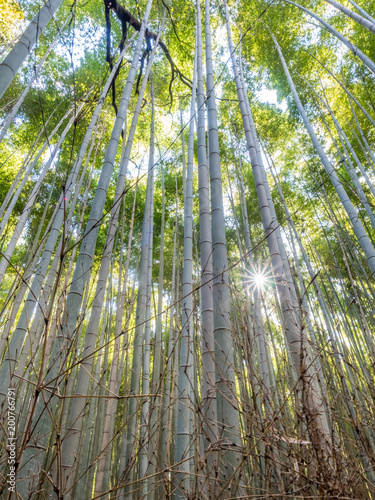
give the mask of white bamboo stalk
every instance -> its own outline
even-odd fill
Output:
[[[150,183],[151,196],[149,201],[150,205],[148,209],[148,232],[149,246],[146,295],[146,311],[145,318],[144,343],[142,385],[142,393],[146,395],[143,399],[141,416],[140,435],[139,477],[141,481],[140,488],[140,496],[152,500],[152,492],[155,486],[152,484],[153,478],[148,478],[142,481],[149,473],[149,464],[151,463],[152,447],[150,420],[150,376],[151,354],[151,302],[153,251],[153,228],[154,196],[154,160],[155,138],[155,120],[154,97],[154,89],[151,73],[150,77],[151,99],[151,119],[148,185]],[[155,359],[153,363],[158,363]]]
[[[250,106],[246,89],[245,81],[242,74],[241,82],[242,86],[244,99],[250,126],[251,133],[255,148],[259,168],[262,176],[264,189],[267,197],[267,201],[270,211],[281,258],[282,260],[285,277],[287,281],[290,295],[295,304],[297,304],[297,295],[291,273],[289,263],[281,233],[280,226],[278,222],[276,212],[273,201],[262,157],[260,144],[257,133]],[[297,312],[298,307],[294,306]]]
[[[352,104],[350,96],[348,96],[348,100],[358,129],[366,149],[370,157],[374,167],[375,165],[375,156],[372,150],[369,145],[366,137],[359,123],[357,115]]]
[[[6,134],[10,125],[13,121],[18,112],[32,85],[37,78],[40,70],[44,64],[47,58],[54,47],[57,43],[61,36],[61,33],[70,19],[72,15],[70,12],[67,18],[59,30],[56,36],[45,53],[42,59],[38,65],[35,69],[33,75],[19,98],[14,106],[7,116],[0,132],[0,142],[2,141]]]
[[[43,181],[52,164],[55,157],[60,148],[60,147],[74,122],[75,116],[73,116],[69,121],[66,127],[62,133],[56,145],[44,167],[40,173],[38,179],[26,204],[21,215],[18,219],[16,227],[0,262],[0,282],[1,282],[7,269],[13,252],[25,226],[33,207]],[[83,102],[76,111],[79,113],[85,104]]]
[[[354,96],[336,76],[318,59],[309,52],[308,52],[310,56],[314,58],[327,72],[340,86],[345,92],[347,94],[348,98],[350,97],[355,103],[370,122],[375,128],[375,121],[368,113],[361,104]]]
[[[178,404],[175,459],[177,463],[182,462],[175,477],[176,485],[175,499],[183,499],[191,494],[191,479],[192,461],[186,458],[193,455],[192,438],[193,382],[193,355],[192,351],[193,333],[193,323],[192,319],[193,309],[192,284],[193,236],[193,182],[194,140],[196,77],[196,56],[194,61],[192,93],[189,128],[187,166],[184,199],[184,254],[182,292],[181,323],[182,327],[180,337],[180,358],[178,384]]]
[[[375,32],[375,21],[371,21],[354,12],[348,8],[337,2],[333,0],[324,0],[329,4],[331,5],[335,8],[340,11],[348,17],[352,19],[373,33]]]
[[[124,274],[120,305],[121,315],[118,315],[116,325],[116,330],[115,335],[116,337],[121,334],[122,330],[123,315],[128,282],[128,277],[131,253],[133,234],[136,203],[139,175],[140,169],[138,169],[137,179],[134,194],[132,210],[126,254],[125,270]],[[128,332],[126,328],[123,341],[123,354],[121,360],[119,371],[119,377],[122,378],[124,371],[124,363],[128,353]],[[126,316],[125,324],[127,324],[131,313],[131,307],[129,307]],[[134,295],[134,286],[132,295]],[[133,301],[133,296],[131,300]]]
[[[327,123],[322,115],[322,119],[325,124],[342,162],[343,162],[352,181],[359,198],[367,213],[374,230],[375,228],[375,217],[359,180],[353,164],[350,157],[350,153],[352,154],[357,165],[368,184],[369,188],[375,198],[375,191],[366,173],[353,148],[330,107],[326,95],[324,101],[321,97],[309,83],[303,78],[303,79],[326,108],[331,116],[346,157],[344,157],[331,133],[331,132]]]
[[[145,90],[154,55],[157,47],[155,42],[147,67],[135,108],[118,177],[115,196],[108,228],[105,247],[101,262],[94,300],[92,306],[90,318],[86,333],[84,350],[85,354],[85,359],[79,372],[75,394],[87,394],[92,360],[90,354],[94,351],[97,339],[98,328],[103,304],[104,296],[112,254],[120,207],[125,185],[127,170],[137,124]],[[71,426],[65,439],[62,450],[65,464],[70,464],[78,445],[79,431],[82,425],[82,413],[86,398],[76,398],[73,403],[69,420]],[[103,454],[98,467],[96,487],[100,489],[103,478],[105,459],[106,454]],[[108,404],[106,420],[108,428],[112,414],[115,401],[111,399]]]
[[[373,214],[356,173],[354,166],[351,161],[349,154],[353,156],[354,160],[366,182],[375,200],[375,189],[369,178],[367,173],[358,157],[354,148],[351,144],[348,137],[336,118],[329,104],[328,99],[324,90],[322,82],[321,83],[324,95],[324,101],[310,84],[306,82],[313,91],[314,93],[324,105],[327,109],[336,127],[340,141],[347,155],[349,167],[349,174],[351,177],[360,197],[362,202],[366,209],[372,224],[374,225]],[[353,113],[354,111],[350,99],[348,96],[349,103]],[[358,129],[362,132],[361,128]],[[361,136],[365,139],[363,135]]]
[[[157,316],[156,320],[155,329],[154,358],[153,362],[152,383],[152,394],[162,394],[164,385],[163,354],[163,340],[162,336],[163,332],[163,290],[164,272],[165,212],[165,200],[164,169],[161,163],[160,168],[161,186],[162,198],[161,202],[162,206],[161,219],[160,240],[159,263],[158,298]],[[150,423],[151,439],[149,457],[150,461],[149,472],[151,476],[161,465],[160,460],[161,456],[160,451],[160,444],[162,433],[161,422],[162,416],[163,398],[156,396],[152,398],[151,418]]]
[[[112,450],[111,441],[113,437],[113,431],[115,423],[115,418],[117,406],[117,399],[112,397],[107,402],[104,413],[104,417],[103,430],[98,442],[101,444],[101,452],[98,460],[96,473],[94,495],[99,495],[104,491],[108,491],[110,476],[111,474],[110,469]],[[117,373],[119,361],[121,341],[121,337],[119,335],[115,340],[114,351],[110,371],[108,386],[107,390],[110,396],[118,394],[117,377]],[[82,429],[83,420],[81,417],[78,429]],[[69,439],[69,445],[72,445],[72,439]],[[77,432],[77,427],[74,427],[75,432]],[[111,256],[113,262],[114,253]],[[94,369],[91,365],[90,370]],[[86,399],[82,398],[83,402]],[[73,428],[70,425],[70,430]],[[77,437],[79,438],[79,433]]]
[[[367,258],[368,264],[372,274],[375,273],[375,251],[367,234],[362,224],[359,219],[355,209],[340,181],[339,180],[334,168],[329,161],[314,131],[300,100],[279,46],[275,38],[271,32],[271,36],[277,49],[295,101],[309,135],[325,169],[344,207],[352,224],[353,229],[364,252]]]
[[[351,52],[357,57],[375,74],[375,65],[373,61],[339,32],[329,24],[313,12],[290,0],[284,0],[285,2],[295,6],[299,8],[314,18],[319,22],[331,33],[337,38],[345,45],[346,45]]]
[[[7,206],[14,193],[27,166],[29,164],[36,147],[41,137],[41,136],[45,134],[46,127],[49,122],[59,107],[57,106],[49,116],[47,120],[43,123],[38,135],[26,156],[12,183],[12,184],[1,205],[0,210],[0,217],[2,217]],[[71,110],[75,109],[72,106]],[[63,118],[65,119],[68,115]],[[12,156],[11,154],[9,158]]]
[[[43,249],[43,242],[46,240],[49,233],[50,232],[56,209],[45,229],[40,242],[39,241],[40,233],[43,227],[48,207],[46,205],[34,242],[32,246],[29,258],[22,275],[22,283],[18,292],[12,308],[11,317],[6,322],[0,342],[0,359],[2,359],[5,352],[6,345],[9,343],[9,336],[11,329],[16,322],[16,318],[24,296],[28,289],[29,284],[36,268]],[[18,277],[14,282],[14,284],[8,293],[7,300],[14,296],[15,290],[18,281]],[[4,376],[4,373],[0,370],[0,374]],[[3,308],[0,314],[3,314],[4,310]],[[52,194],[52,190],[50,190],[50,197]]]
[[[136,326],[134,334],[133,349],[133,354],[130,385],[129,389],[131,395],[136,395],[140,393],[140,387],[141,377],[144,334],[144,325],[146,309],[146,295],[148,268],[149,246],[149,233],[150,235],[148,214],[150,206],[151,185],[147,184],[145,207],[142,231],[140,260],[139,264],[137,301],[136,314]],[[134,465],[136,458],[136,447],[138,439],[138,411],[141,401],[134,397],[130,399],[128,406],[128,422],[124,439],[122,445],[122,459],[127,477],[133,478],[135,476]],[[128,488],[125,487],[120,498],[129,498]],[[125,472],[120,469],[120,473]]]
[[[74,106],[71,106],[67,111],[59,122],[48,137],[30,164],[21,181],[14,193],[10,202],[2,218],[0,225],[0,235],[2,235],[7,224],[10,216],[18,200],[20,195],[43,153],[46,151],[47,147],[51,148],[51,140],[55,135],[66,118],[70,116],[74,109]],[[57,152],[56,149],[52,152],[50,148],[50,157],[52,158],[53,152]],[[43,168],[41,172],[39,175],[43,174]]]
[[[64,336],[68,336],[65,330],[70,331],[72,335],[75,330],[79,310],[82,302],[84,286],[88,280],[99,227],[97,223],[101,217],[104,207],[107,192],[110,181],[114,162],[128,104],[135,77],[137,67],[141,52],[142,45],[148,17],[151,7],[151,0],[149,0],[144,19],[138,38],[136,49],[134,53],[132,63],[119,108],[119,112],[114,125],[110,142],[106,154],[103,167],[93,202],[89,220],[86,227],[85,236],[82,243],[71,286],[67,299],[66,311],[69,311],[68,317],[69,321],[63,320],[64,332]],[[49,417],[47,412],[42,413],[44,404],[39,397],[35,412],[38,416],[37,427],[39,429],[48,424],[46,421]],[[54,378],[58,369],[58,363],[55,362],[49,370],[50,377]],[[55,358],[59,348],[58,342],[53,343],[53,350],[51,354],[51,361]],[[49,402],[53,408],[55,400]]]
[[[201,276],[201,317],[202,339],[202,409],[203,417],[204,455],[207,462],[206,474],[215,478],[215,470],[217,466],[217,453],[208,450],[211,444],[217,442],[218,436],[216,406],[214,325],[213,316],[212,247],[209,182],[209,171],[207,161],[205,115],[205,102],[202,61],[202,33],[200,4],[198,0],[197,5],[197,98],[198,114],[197,137],[198,173],[199,205],[200,240]],[[207,489],[211,495],[215,495],[215,482],[208,480]]]
[[[234,364],[234,359],[230,312],[230,294],[229,285],[226,240],[221,175],[220,154],[215,96],[215,88],[213,72],[210,17],[210,2],[206,0],[205,7],[206,63],[206,83],[208,114],[208,127],[209,161],[211,196],[212,247],[213,279],[214,326],[216,374],[218,435],[224,442],[224,447],[231,443],[229,448],[219,454],[220,460],[221,478],[224,482],[231,481],[231,496],[235,495],[238,490],[237,465],[240,459],[242,447],[239,425],[238,402],[237,404]]]
[[[148,17],[151,6],[149,1],[138,37],[136,48],[133,55],[132,62],[124,89],[118,112],[104,160],[98,184],[92,204],[90,215],[86,227],[75,269],[72,284],[67,299],[68,322],[66,324],[66,333],[72,335],[75,329],[79,310],[85,285],[89,280],[91,272],[91,268],[97,237],[99,230],[99,222],[102,216],[108,189],[111,179],[114,163],[123,126],[134,82],[140,55]]]
[[[28,330],[29,319],[32,317],[34,309],[41,291],[48,267],[54,252],[57,240],[60,234],[60,229],[65,217],[65,206],[69,201],[74,187],[77,188],[75,192],[67,220],[67,228],[69,225],[84,176],[84,171],[82,175],[77,187],[76,180],[92,133],[94,129],[103,101],[102,99],[100,105],[99,103],[97,109],[92,118],[90,125],[83,142],[76,162],[66,185],[65,193],[62,194],[47,229],[48,238],[40,261],[33,280],[24,306],[9,344],[7,355],[8,362],[3,364],[0,369],[0,394],[9,385],[9,381],[11,364],[14,363],[21,351],[25,336]],[[87,160],[84,170],[86,170],[88,161]],[[106,97],[103,92],[102,97]],[[65,205],[63,199],[65,196]],[[37,310],[38,313],[42,312]]]
[[[331,452],[331,442],[328,424],[321,395],[317,386],[315,374],[311,362],[307,344],[304,337],[298,305],[295,294],[290,291],[291,282],[285,279],[283,262],[281,258],[279,246],[275,232],[275,222],[272,216],[262,173],[258,163],[258,157],[252,133],[248,114],[235,57],[231,36],[227,6],[225,2],[229,46],[241,112],[245,135],[254,177],[264,229],[266,234],[274,273],[284,319],[287,342],[296,372],[301,374],[302,362],[304,367],[303,375],[304,385],[303,403],[305,410],[314,415],[314,424],[309,429],[314,446],[330,462],[332,457]],[[330,467],[327,471],[333,471]]]
[[[181,138],[181,146],[182,162],[182,166],[183,192],[183,197],[185,197],[186,181],[186,167],[185,146],[185,128],[183,122],[183,121],[182,99],[181,97],[179,100],[180,112],[180,116]]]
[[[31,51],[36,42],[44,29],[53,17],[56,11],[62,3],[62,0],[47,0],[47,1],[30,23],[18,41],[0,65],[0,99],[7,89],[23,62]]]
[[[174,354],[177,349],[178,340],[174,328],[175,304],[176,272],[176,268],[178,220],[178,211],[176,207],[173,236],[173,252],[172,271],[171,292],[170,297],[171,305],[169,317],[169,330],[168,349],[166,359],[166,377],[161,420],[162,433],[161,438],[161,470],[168,470],[172,461],[170,452],[171,444],[171,432],[173,409],[173,386],[171,386],[174,382],[173,378],[174,366],[173,362]],[[176,206],[178,199],[176,194]]]
[[[357,4],[352,0],[348,0],[361,14],[364,17],[370,21],[370,22],[375,23],[375,19],[367,12],[363,9]]]

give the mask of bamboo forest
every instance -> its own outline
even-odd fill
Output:
[[[0,498],[17,500],[73,500],[360,499],[375,499],[375,0],[233,0],[0,0]]]

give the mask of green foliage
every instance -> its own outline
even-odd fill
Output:
[[[359,101],[371,117],[375,117],[375,79],[366,67],[331,34],[300,9],[283,1],[241,1],[229,5],[237,60],[240,57],[275,209],[296,289],[306,332],[308,309],[312,328],[319,340],[314,356],[324,367],[318,370],[328,381],[327,407],[345,417],[332,417],[333,426],[342,442],[352,433],[344,402],[336,400],[335,392],[343,380],[336,371],[336,350],[329,344],[325,321],[313,282],[315,278],[321,288],[335,335],[342,335],[340,357],[345,357],[356,411],[364,422],[374,407],[358,401],[357,385],[373,393],[370,334],[373,322],[374,278],[339,199],[304,127],[270,34],[272,32],[280,44],[305,111],[371,240],[375,242],[375,232],[335,144],[351,158],[371,208],[375,206],[373,194],[355,164],[354,151],[372,184],[375,179],[374,164],[367,149],[375,150],[375,128],[355,102],[349,102],[345,88]],[[106,59],[106,34],[103,1],[64,3],[2,99],[0,117],[3,121],[32,77],[42,57],[68,16],[73,14],[38,75],[0,146],[0,206],[21,168],[20,179],[31,163],[25,160],[32,147],[34,156],[68,110],[83,106],[38,191],[0,287],[0,296],[6,315],[10,318],[12,302],[23,282],[27,267],[47,240],[49,226],[111,68]],[[249,159],[227,45],[222,4],[214,1],[210,4],[213,33],[214,65],[227,244],[232,307],[233,334],[236,347],[237,377],[246,439],[257,439],[251,470],[263,486],[258,457],[267,460],[258,446],[258,435],[273,431],[268,420],[266,398],[260,403],[257,385],[263,382],[253,316],[254,286],[247,283],[258,268],[269,274],[258,295],[269,353],[269,364],[275,377],[275,391],[282,402],[274,417],[282,422],[281,430],[302,439],[309,422],[298,402],[294,369],[288,360],[284,325],[276,287],[252,169]],[[173,332],[181,332],[181,295],[184,211],[182,137],[187,151],[191,89],[177,77],[171,82],[172,67],[159,46],[152,69],[156,112],[156,138],[153,234],[152,313],[154,317],[160,268],[162,194],[165,202],[163,308],[171,305]],[[136,314],[131,307],[137,299],[142,228],[144,219],[150,136],[151,97],[149,84],[142,105],[130,158],[106,293],[105,314],[101,316],[102,344],[110,342],[105,363],[98,355],[104,388],[114,357],[115,320],[119,305],[118,290],[123,281],[134,196],[135,208],[122,330],[128,372],[119,375],[118,393],[128,395]],[[52,273],[49,317],[43,318],[47,328],[62,329],[64,302],[73,276],[67,271],[74,268],[86,228],[137,39],[129,40],[137,32],[129,25],[127,41],[129,45],[114,86],[105,97],[93,149],[69,226],[65,224],[59,235],[64,238],[64,255],[58,256],[62,274]],[[187,79],[192,80],[194,57],[196,13],[194,3],[177,1],[154,3],[148,28],[156,34],[161,26],[164,5],[168,5],[162,38],[176,66]],[[132,89],[123,138],[119,142],[99,230],[89,283],[77,326],[67,360],[73,364],[77,352],[83,349],[98,273],[104,252],[122,156],[138,96]],[[323,474],[312,469],[319,461],[309,447],[299,455],[286,439],[276,452],[288,452],[284,482],[297,487],[287,497],[303,494],[319,498]],[[305,0],[303,4],[331,24],[371,58],[375,52],[375,39],[362,27],[329,7],[327,3]],[[67,123],[68,117],[49,141],[48,147],[33,169],[1,235],[0,248],[4,253],[40,174]],[[33,1],[0,3],[0,44],[6,47],[21,30],[24,19],[30,20],[40,7]],[[193,286],[200,286],[197,140],[194,144],[193,215]],[[358,475],[349,495],[365,499],[362,465],[357,455],[347,445],[343,464]],[[123,29],[117,17],[111,12],[111,55],[116,62]],[[352,145],[348,153],[342,149],[337,130],[324,102],[328,104]],[[301,243],[317,275],[313,280],[286,215],[284,200]],[[194,335],[201,342],[200,295],[194,292]],[[146,1],[122,4],[141,22]],[[114,422],[118,431],[121,427],[128,402],[120,400]],[[245,207],[253,249],[251,266],[245,242]],[[169,339],[169,317],[163,316],[163,349],[166,356]],[[111,458],[113,464],[123,451],[116,449]],[[240,168],[244,184],[245,204],[242,200]],[[275,469],[270,468],[265,476],[275,479]],[[375,11],[375,0],[366,6],[370,13]],[[198,367],[196,386],[201,383],[202,371]],[[175,283],[171,283],[173,263],[176,267]],[[153,349],[150,362],[153,368],[156,362]],[[198,361],[202,359],[200,346],[196,348]],[[177,255],[174,251],[174,235],[177,234]],[[175,304],[171,304],[172,287],[175,291]],[[375,437],[368,431],[372,448]],[[272,446],[265,441],[266,455]],[[328,496],[336,497],[334,486]],[[161,170],[165,178],[162,193]],[[124,226],[122,247],[119,238]],[[182,106],[183,127],[179,119]]]

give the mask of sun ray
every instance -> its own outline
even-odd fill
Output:
[[[244,283],[249,285],[250,289],[264,290],[268,288],[273,282],[272,278],[272,274],[269,265],[265,264],[258,263],[253,265],[252,269],[245,269],[246,277]]]

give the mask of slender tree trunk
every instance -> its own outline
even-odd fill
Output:
[[[218,441],[216,402],[215,371],[215,345],[214,338],[212,264],[212,243],[209,186],[209,170],[207,162],[205,118],[205,103],[202,61],[202,33],[200,4],[198,0],[197,5],[197,95],[198,115],[197,138],[199,198],[200,246],[201,268],[201,317],[202,339],[202,402],[204,449],[203,461],[207,463],[205,470],[208,481],[207,487],[209,497],[215,496],[216,485],[212,478],[216,477],[217,469],[217,453],[210,450],[210,446]]]
[[[155,139],[155,120],[154,97],[154,88],[151,74],[150,79],[151,107],[151,117],[148,184],[150,184],[151,197],[149,201],[150,205],[148,209],[148,238],[149,242],[148,253],[146,297],[145,331],[144,338],[143,366],[142,381],[142,392],[144,395],[142,406],[140,429],[139,477],[140,481],[140,495],[145,498],[149,497],[151,500],[153,487],[150,479],[142,481],[143,478],[148,475],[151,455],[151,437],[150,414],[150,376],[151,354],[151,306],[152,274],[153,254],[154,194],[155,163],[154,159]],[[154,359],[154,364],[158,361]]]
[[[176,462],[178,466],[178,472],[175,477],[177,489],[175,493],[175,499],[183,499],[190,495],[192,483],[190,475],[192,471],[192,460],[187,457],[193,457],[192,431],[193,413],[193,383],[193,300],[192,291],[193,231],[193,166],[194,156],[193,151],[194,139],[196,77],[196,58],[195,56],[189,128],[188,153],[184,200],[184,261],[183,265],[182,302],[180,357],[178,384],[178,406],[176,448]]]
[[[298,304],[295,291],[290,289],[292,282],[285,280],[284,268],[275,231],[275,221],[272,216],[264,184],[264,179],[259,165],[243,93],[235,57],[231,36],[227,7],[225,2],[228,37],[233,69],[247,144],[251,162],[261,213],[264,229],[266,234],[278,292],[280,299],[285,325],[285,329],[289,348],[296,372],[301,377],[302,385],[302,400],[305,412],[309,414],[308,418],[312,420],[309,429],[316,452],[331,464],[328,471],[328,476],[333,477],[334,473],[332,458],[330,433],[321,395],[316,383],[314,370],[311,365],[310,353],[303,332]]]
[[[373,61],[361,51],[338,31],[325,21],[313,12],[290,0],[284,0],[285,2],[297,7],[311,16],[321,23],[324,27],[343,43],[343,44],[347,46],[350,51],[357,57],[375,74],[375,65]]]
[[[9,345],[8,350],[10,360],[16,359],[17,355],[21,350],[28,327],[29,318],[31,318],[45,278],[60,232],[66,216],[66,207],[70,200],[73,190],[76,186],[76,180],[87,150],[91,136],[95,128],[107,92],[116,71],[125,53],[125,48],[112,71],[106,85],[103,90],[87,131],[71,174],[66,184],[64,193],[59,200],[56,216],[52,218],[53,222],[36,274],[27,297],[26,302]],[[7,390],[9,386],[10,368],[10,363],[5,363],[1,365],[0,374],[0,393]],[[81,181],[80,181],[72,202],[69,215],[66,222],[70,220],[79,192]]]
[[[12,123],[29,91],[32,85],[37,78],[40,70],[43,66],[46,60],[50,53],[57,43],[61,36],[61,33],[64,29],[70,19],[71,19],[72,13],[70,13],[65,21],[59,30],[59,31],[55,38],[50,45],[43,57],[41,61],[35,70],[33,75],[29,81],[26,87],[19,98],[6,118],[4,123],[0,132],[0,142],[2,141],[6,134],[11,123]]]
[[[51,355],[51,365],[49,369],[49,379],[54,379],[59,372],[59,365],[56,361],[55,357],[59,349],[60,335],[65,339],[74,338],[79,311],[82,303],[85,285],[89,279],[94,251],[99,228],[98,223],[102,215],[107,192],[112,172],[115,157],[127,107],[129,100],[141,51],[141,47],[145,31],[145,27],[151,7],[151,0],[149,0],[141,30],[138,37],[137,45],[119,109],[119,113],[116,119],[109,146],[108,146],[102,170],[85,233],[76,265],[72,283],[67,299],[65,317],[62,322],[63,326],[56,343],[55,341]],[[48,426],[49,415],[41,398],[38,398],[40,390],[37,385],[35,395],[35,402],[32,409],[36,416],[36,435]],[[52,397],[49,402],[53,414],[55,406],[56,399]],[[33,417],[31,413],[28,420],[32,422]],[[65,355],[59,353],[63,360]]]
[[[70,129],[76,117],[77,116],[73,116],[68,123],[61,135],[58,142],[53,150],[49,159],[46,163],[43,169],[39,175],[38,180],[35,184],[33,190],[21,215],[18,220],[16,227],[0,262],[0,282],[1,282],[8,267],[13,252],[25,226],[34,205],[43,181],[52,164],[53,160]],[[84,103],[83,102],[77,110],[78,114],[83,107]]]
[[[375,23],[375,19],[368,14],[368,13],[352,0],[348,0],[349,2],[350,3],[360,12],[362,16],[369,20],[370,22]]]
[[[206,0],[205,7],[206,66],[206,83],[208,114],[209,168],[210,172],[212,241],[213,285],[214,325],[216,376],[216,386],[218,433],[222,443],[219,467],[221,479],[221,497],[234,496],[238,490],[240,479],[237,473],[237,467],[241,459],[242,447],[239,425],[238,405],[236,395],[231,318],[230,317],[230,293],[229,286],[225,226],[221,174],[219,145],[212,59],[210,13],[210,3]]]
[[[164,364],[163,345],[163,294],[164,290],[163,286],[164,278],[164,253],[165,249],[164,245],[165,227],[165,198],[164,175],[163,164],[160,168],[162,198],[161,202],[162,206],[161,219],[159,265],[158,298],[158,304],[155,331],[154,356],[152,378],[152,394],[155,395],[152,399],[150,427],[151,439],[149,457],[150,461],[149,472],[150,475],[154,474],[157,469],[160,472],[162,466],[160,448],[162,432],[162,427],[160,424],[162,421],[163,398],[161,397],[164,389],[164,372],[163,368]],[[155,490],[154,497],[157,494]]]
[[[63,1],[61,0],[48,0],[31,22],[11,51],[0,65],[0,99],[7,89],[23,62],[31,51],[34,45],[39,38],[44,29],[51,20]]]
[[[87,329],[85,343],[85,359],[78,380],[76,390],[77,395],[87,393],[89,381],[88,375],[91,370],[90,365],[92,361],[89,356],[93,351],[96,344],[99,322],[104,298],[105,284],[107,280],[110,262],[111,260],[121,201],[124,191],[127,169],[136,128],[137,123],[146,86],[154,55],[156,50],[158,39],[157,39],[147,67],[143,82],[138,97],[136,107],[134,112],[131,126],[120,168],[112,211],[108,229],[105,248],[102,259],[90,320]],[[64,441],[62,451],[63,449],[64,464],[67,465],[71,463],[73,454],[78,444],[79,433],[82,423],[82,413],[85,402],[84,398],[80,399],[78,398],[73,401],[71,416],[69,420],[73,426],[73,434],[68,434]],[[105,453],[98,465],[97,493],[100,489],[103,478],[103,470],[105,457]],[[112,408],[115,401],[110,399],[108,406],[109,410],[106,427],[107,431],[110,423]],[[115,380],[114,374],[111,380]],[[115,340],[119,341],[119,337]],[[74,477],[73,474],[69,477]]]
[[[372,274],[375,274],[375,251],[366,232],[358,218],[357,214],[334,169],[330,163],[311,125],[299,98],[280,48],[272,33],[271,36],[279,53],[281,61],[297,106],[311,139],[325,169],[352,223],[353,229],[364,252],[367,258],[368,264]]]
[[[15,191],[9,204],[5,211],[5,205],[4,208],[5,212],[0,225],[0,234],[2,234],[9,220],[9,218],[30,176],[34,170],[39,160],[48,147],[50,147],[52,138],[53,138],[66,118],[70,116],[75,107],[71,106],[46,140],[29,166],[19,185]],[[49,167],[50,167],[58,148],[55,147],[51,152],[51,158],[44,167],[39,174],[39,178],[36,184],[41,183],[44,179]],[[62,134],[66,135],[68,131],[67,126]]]
[[[368,113],[358,100],[334,74],[318,59],[312,54],[313,53],[308,52],[310,56],[314,58],[325,70],[339,85],[345,92],[347,94],[348,98],[352,99],[366,117],[375,128],[375,121]]]
[[[358,14],[352,11],[348,8],[337,2],[333,0],[325,0],[327,3],[331,5],[336,9],[340,11],[348,17],[352,19],[356,22],[364,27],[368,30],[373,33],[375,32],[375,21],[372,22]]]

